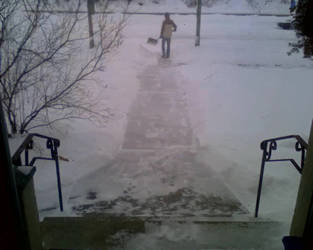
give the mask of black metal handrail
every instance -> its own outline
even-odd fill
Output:
[[[288,135],[288,136],[273,138],[262,141],[260,145],[261,149],[263,152],[259,181],[257,196],[255,212],[255,217],[258,217],[258,213],[259,209],[261,193],[264,173],[265,163],[268,162],[288,161],[292,163],[292,164],[297,170],[301,175],[303,170],[306,151],[308,148],[308,144],[298,135]],[[294,159],[290,158],[272,159],[271,160],[273,150],[277,150],[277,141],[287,140],[289,139],[296,139],[295,148],[296,152],[301,152],[301,159],[300,166]]]
[[[61,183],[59,164],[59,160],[58,151],[57,149],[60,145],[60,140],[58,139],[43,135],[35,133],[31,133],[33,134],[28,134],[24,141],[23,142],[16,151],[12,157],[12,163],[17,166],[25,165],[26,166],[33,166],[36,161],[39,160],[50,160],[55,161],[58,191],[59,205],[61,211],[63,211],[63,203]],[[46,145],[47,149],[50,149],[50,153],[51,157],[33,157],[31,161],[29,161],[29,150],[33,148],[33,138],[36,137],[41,138],[46,140]],[[24,164],[22,164],[22,158],[21,156],[23,152],[25,157]]]

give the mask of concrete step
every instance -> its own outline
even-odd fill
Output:
[[[65,217],[45,218],[41,224],[44,249],[98,250],[111,249],[132,249],[136,250],[145,249],[153,250],[158,249],[170,250],[174,249],[187,250],[231,249],[250,250],[255,249],[278,250],[282,250],[283,246],[281,240],[283,236],[288,234],[288,226],[282,223],[273,221],[249,218],[210,218],[209,220],[204,218],[185,220],[181,218],[162,218],[118,217],[107,215],[95,215],[83,217]]]

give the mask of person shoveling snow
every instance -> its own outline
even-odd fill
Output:
[[[160,37],[162,40],[162,57],[165,58],[169,58],[170,54],[170,44],[171,40],[172,32],[177,30],[177,26],[170,18],[170,17],[169,13],[165,13],[165,19],[162,24],[161,30]],[[166,51],[165,48],[165,43],[166,45]]]

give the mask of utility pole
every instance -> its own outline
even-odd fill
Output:
[[[94,42],[93,29],[92,14],[96,13],[95,12],[95,4],[94,0],[89,0],[87,1],[88,17],[89,34],[89,36],[90,40],[89,45],[90,48],[94,48]]]
[[[201,22],[201,14],[202,0],[197,0],[197,22],[196,33],[196,37],[195,46],[200,46],[200,38]]]

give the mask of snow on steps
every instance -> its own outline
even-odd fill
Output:
[[[263,219],[256,219],[247,217],[237,218],[211,218],[208,220],[184,220],[172,218],[157,219],[133,217],[122,217],[99,215],[82,217],[55,217],[45,218],[41,224],[44,245],[44,249],[87,249],[91,250],[106,249],[133,249],[137,250],[144,249],[154,250],[169,249],[191,250],[236,249],[244,250],[253,249],[282,249],[282,245],[281,241],[282,237],[288,233],[288,226],[282,223]]]

